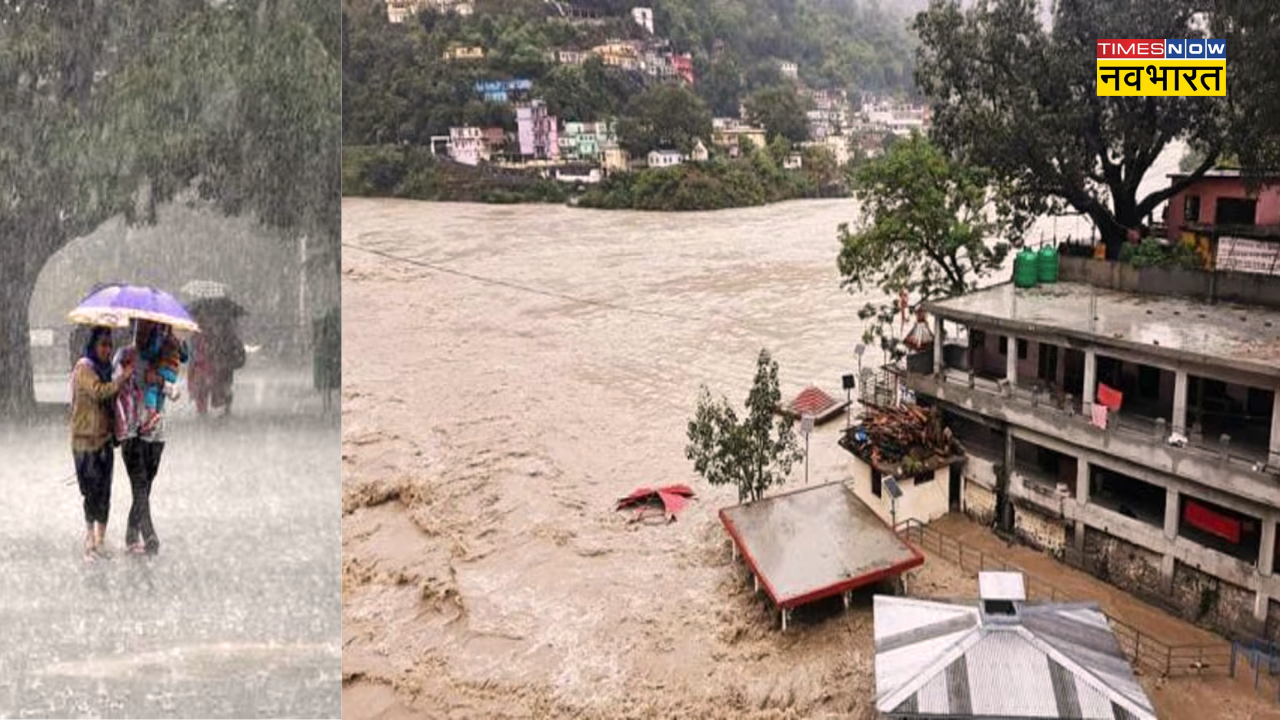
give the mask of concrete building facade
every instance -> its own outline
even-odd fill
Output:
[[[900,371],[902,381],[923,403],[940,405],[967,453],[963,479],[966,510],[978,520],[998,522],[1031,543],[1073,561],[1125,589],[1156,600],[1187,617],[1234,631],[1280,633],[1280,578],[1276,573],[1277,524],[1280,508],[1280,309],[1209,303],[1183,297],[1141,295],[1076,283],[1057,284],[1018,290],[1009,283],[923,307],[933,315],[935,347],[910,359]]]
[[[528,104],[517,108],[518,137],[521,155],[536,160],[558,160],[560,150],[559,145],[558,120],[550,115],[544,101],[536,100]]]

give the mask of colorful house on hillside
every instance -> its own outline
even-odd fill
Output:
[[[641,66],[640,54],[635,45],[623,42],[614,42],[598,46],[592,49],[591,53],[601,58],[602,62],[606,65],[617,67],[627,70],[638,70]]]
[[[608,143],[614,140],[613,129],[607,122],[565,122],[563,131],[559,136],[560,153],[562,157],[586,160],[594,160],[600,157]]]
[[[559,158],[559,146],[558,121],[554,116],[550,116],[544,101],[536,100],[528,104],[517,108],[518,135],[521,155],[536,160],[555,160]]]
[[[692,56],[689,54],[672,54],[669,59],[670,64],[675,75],[680,77],[687,85],[692,86],[695,84],[695,76]]]
[[[683,164],[684,156],[676,150],[654,150],[649,153],[648,158],[648,166],[651,168],[666,168]]]
[[[532,89],[532,81],[525,79],[510,79],[506,80],[482,80],[475,83],[475,91],[486,101],[500,104],[504,104],[521,100],[528,96]]]
[[[1166,234],[1169,240],[1194,244],[1210,266],[1217,269],[1280,275],[1280,175],[1262,178],[1260,187],[1250,190],[1238,170],[1212,170],[1169,199],[1165,212]],[[1174,183],[1185,178],[1186,174],[1171,174],[1170,179]]]
[[[458,163],[475,166],[482,160],[488,161],[489,157],[489,152],[482,139],[482,130],[477,127],[451,127],[448,148],[449,156]]]

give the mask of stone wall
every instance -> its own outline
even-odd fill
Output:
[[[995,519],[996,503],[996,497],[993,491],[984,486],[966,478],[964,485],[965,501],[965,512],[976,522],[988,527]]]
[[[1162,556],[1157,553],[1091,527],[1086,527],[1085,531],[1083,556],[1086,570],[1103,580],[1133,594],[1146,598],[1163,596],[1164,583],[1160,572]]]
[[[1181,562],[1176,562],[1170,597],[1180,614],[1187,619],[1231,635],[1257,636],[1263,630],[1253,617],[1254,593],[1247,589],[1225,582]]]
[[[1060,557],[1065,550],[1067,543],[1066,523],[1058,518],[1047,516],[1023,502],[1018,502],[1014,515],[1014,528],[1016,536],[1028,545]]]

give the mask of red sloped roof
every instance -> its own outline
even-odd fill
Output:
[[[793,413],[803,416],[807,414],[818,416],[838,404],[837,401],[817,387],[811,386],[804,389],[789,405]]]

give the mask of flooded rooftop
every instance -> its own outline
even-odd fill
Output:
[[[1211,304],[1181,297],[1125,293],[1077,283],[1060,283],[1022,290],[1007,282],[960,297],[926,305],[928,309],[949,320],[978,323],[1018,331],[1061,335],[1114,347],[1139,351],[1149,356],[1222,365],[1269,376],[1280,377],[1280,309],[1224,303]]]

